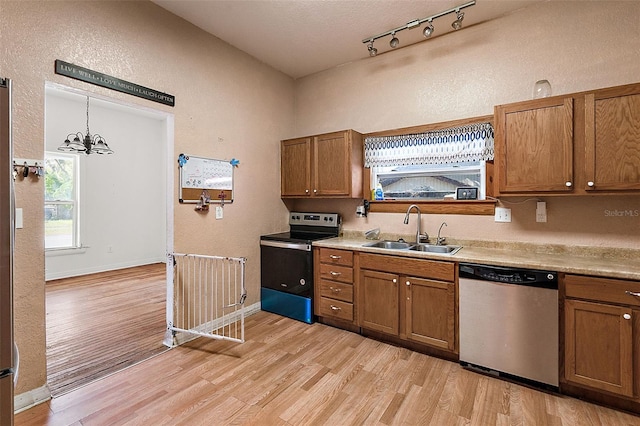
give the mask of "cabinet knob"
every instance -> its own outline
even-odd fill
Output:
[[[572,182],[568,181],[565,183],[566,188],[567,187],[571,187],[572,186]]]
[[[407,280],[406,283],[407,286],[410,286],[410,281]]]
[[[393,283],[397,283],[397,279],[393,278],[395,279],[392,279],[392,281]]]
[[[588,183],[587,181],[587,185],[590,187],[594,187],[594,183],[593,181],[589,181]]]
[[[317,189],[314,189],[313,192],[316,193],[317,193]]]
[[[309,193],[309,190],[307,189],[306,188],[305,193]]]
[[[626,312],[623,316],[623,317],[625,320],[629,320],[631,319],[631,315],[627,313]]]

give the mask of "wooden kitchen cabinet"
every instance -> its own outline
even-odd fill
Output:
[[[497,181],[494,188],[497,195],[548,195],[633,192],[640,190],[640,91],[640,83],[580,93],[496,106],[494,110],[495,136],[495,173]]]
[[[497,170],[498,190],[500,194],[538,192],[571,192],[573,183],[573,97],[555,97],[495,107],[495,166]]]
[[[323,197],[330,198],[362,198],[363,148],[362,135],[352,130],[338,132],[281,141],[281,197],[288,198]]]
[[[315,312],[317,316],[354,323],[354,309],[353,262],[354,256],[352,251],[326,248],[315,248],[315,286],[314,290]]]
[[[565,296],[564,309],[564,357],[565,361],[564,378],[568,383],[640,401],[640,298],[632,293],[640,294],[640,282],[571,275],[566,275],[564,279]]]
[[[407,291],[405,308],[406,320],[406,333],[408,339],[427,344],[451,351],[455,350],[455,284],[451,282],[446,282],[410,277],[406,277],[404,282]]]
[[[640,84],[636,84],[595,91],[585,95],[585,148],[586,180],[585,190],[589,192],[640,190]]]
[[[400,278],[397,274],[368,270],[360,270],[360,277],[361,297],[360,306],[362,314],[359,326],[372,330],[394,335],[398,335],[399,331],[399,323],[398,282]]]
[[[388,334],[406,340],[424,344],[451,352],[457,351],[456,336],[456,326],[457,322],[456,307],[455,263],[422,259],[364,253],[359,253],[359,325],[363,328]]]

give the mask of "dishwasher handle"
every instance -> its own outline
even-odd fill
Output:
[[[558,276],[557,272],[519,268],[504,267],[489,265],[484,265],[460,263],[459,270],[459,278],[467,278],[480,281],[487,281],[507,284],[546,288],[554,289],[558,289]]]

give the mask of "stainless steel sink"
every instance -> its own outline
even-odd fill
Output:
[[[410,250],[420,251],[425,252],[447,254],[454,254],[462,248],[461,246],[449,245],[443,245],[421,244],[417,244],[410,247]]]
[[[378,241],[376,242],[363,244],[363,247],[369,247],[400,250],[408,249],[413,245],[405,242],[391,241]]]

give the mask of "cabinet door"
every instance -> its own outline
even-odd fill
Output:
[[[498,192],[503,193],[524,193],[569,192],[573,190],[573,98],[556,97],[507,105],[496,106],[495,113],[495,154],[498,179]]]
[[[281,197],[292,196],[298,197],[303,196],[310,196],[311,178],[311,138],[299,138],[301,139],[286,140],[281,142]]]
[[[394,335],[398,335],[399,330],[398,279],[398,275],[362,269],[360,272],[360,296],[359,311],[361,312],[360,323],[361,327]]]
[[[428,280],[412,277],[404,277],[403,282],[407,287],[406,313],[407,335],[409,339],[452,351],[455,349],[455,287],[453,283]]]
[[[586,95],[585,112],[585,139],[586,184],[585,189],[589,191],[608,190],[640,190],[640,85],[631,85],[618,88],[607,89]]]
[[[634,395],[633,382],[634,378],[633,369],[633,316],[639,314],[628,308],[605,304],[585,302],[571,299],[565,299],[565,378],[571,382],[629,397]]]
[[[348,132],[337,132],[314,137],[314,162],[313,195],[324,196],[349,196],[351,185],[351,154],[350,141],[348,136]]]

